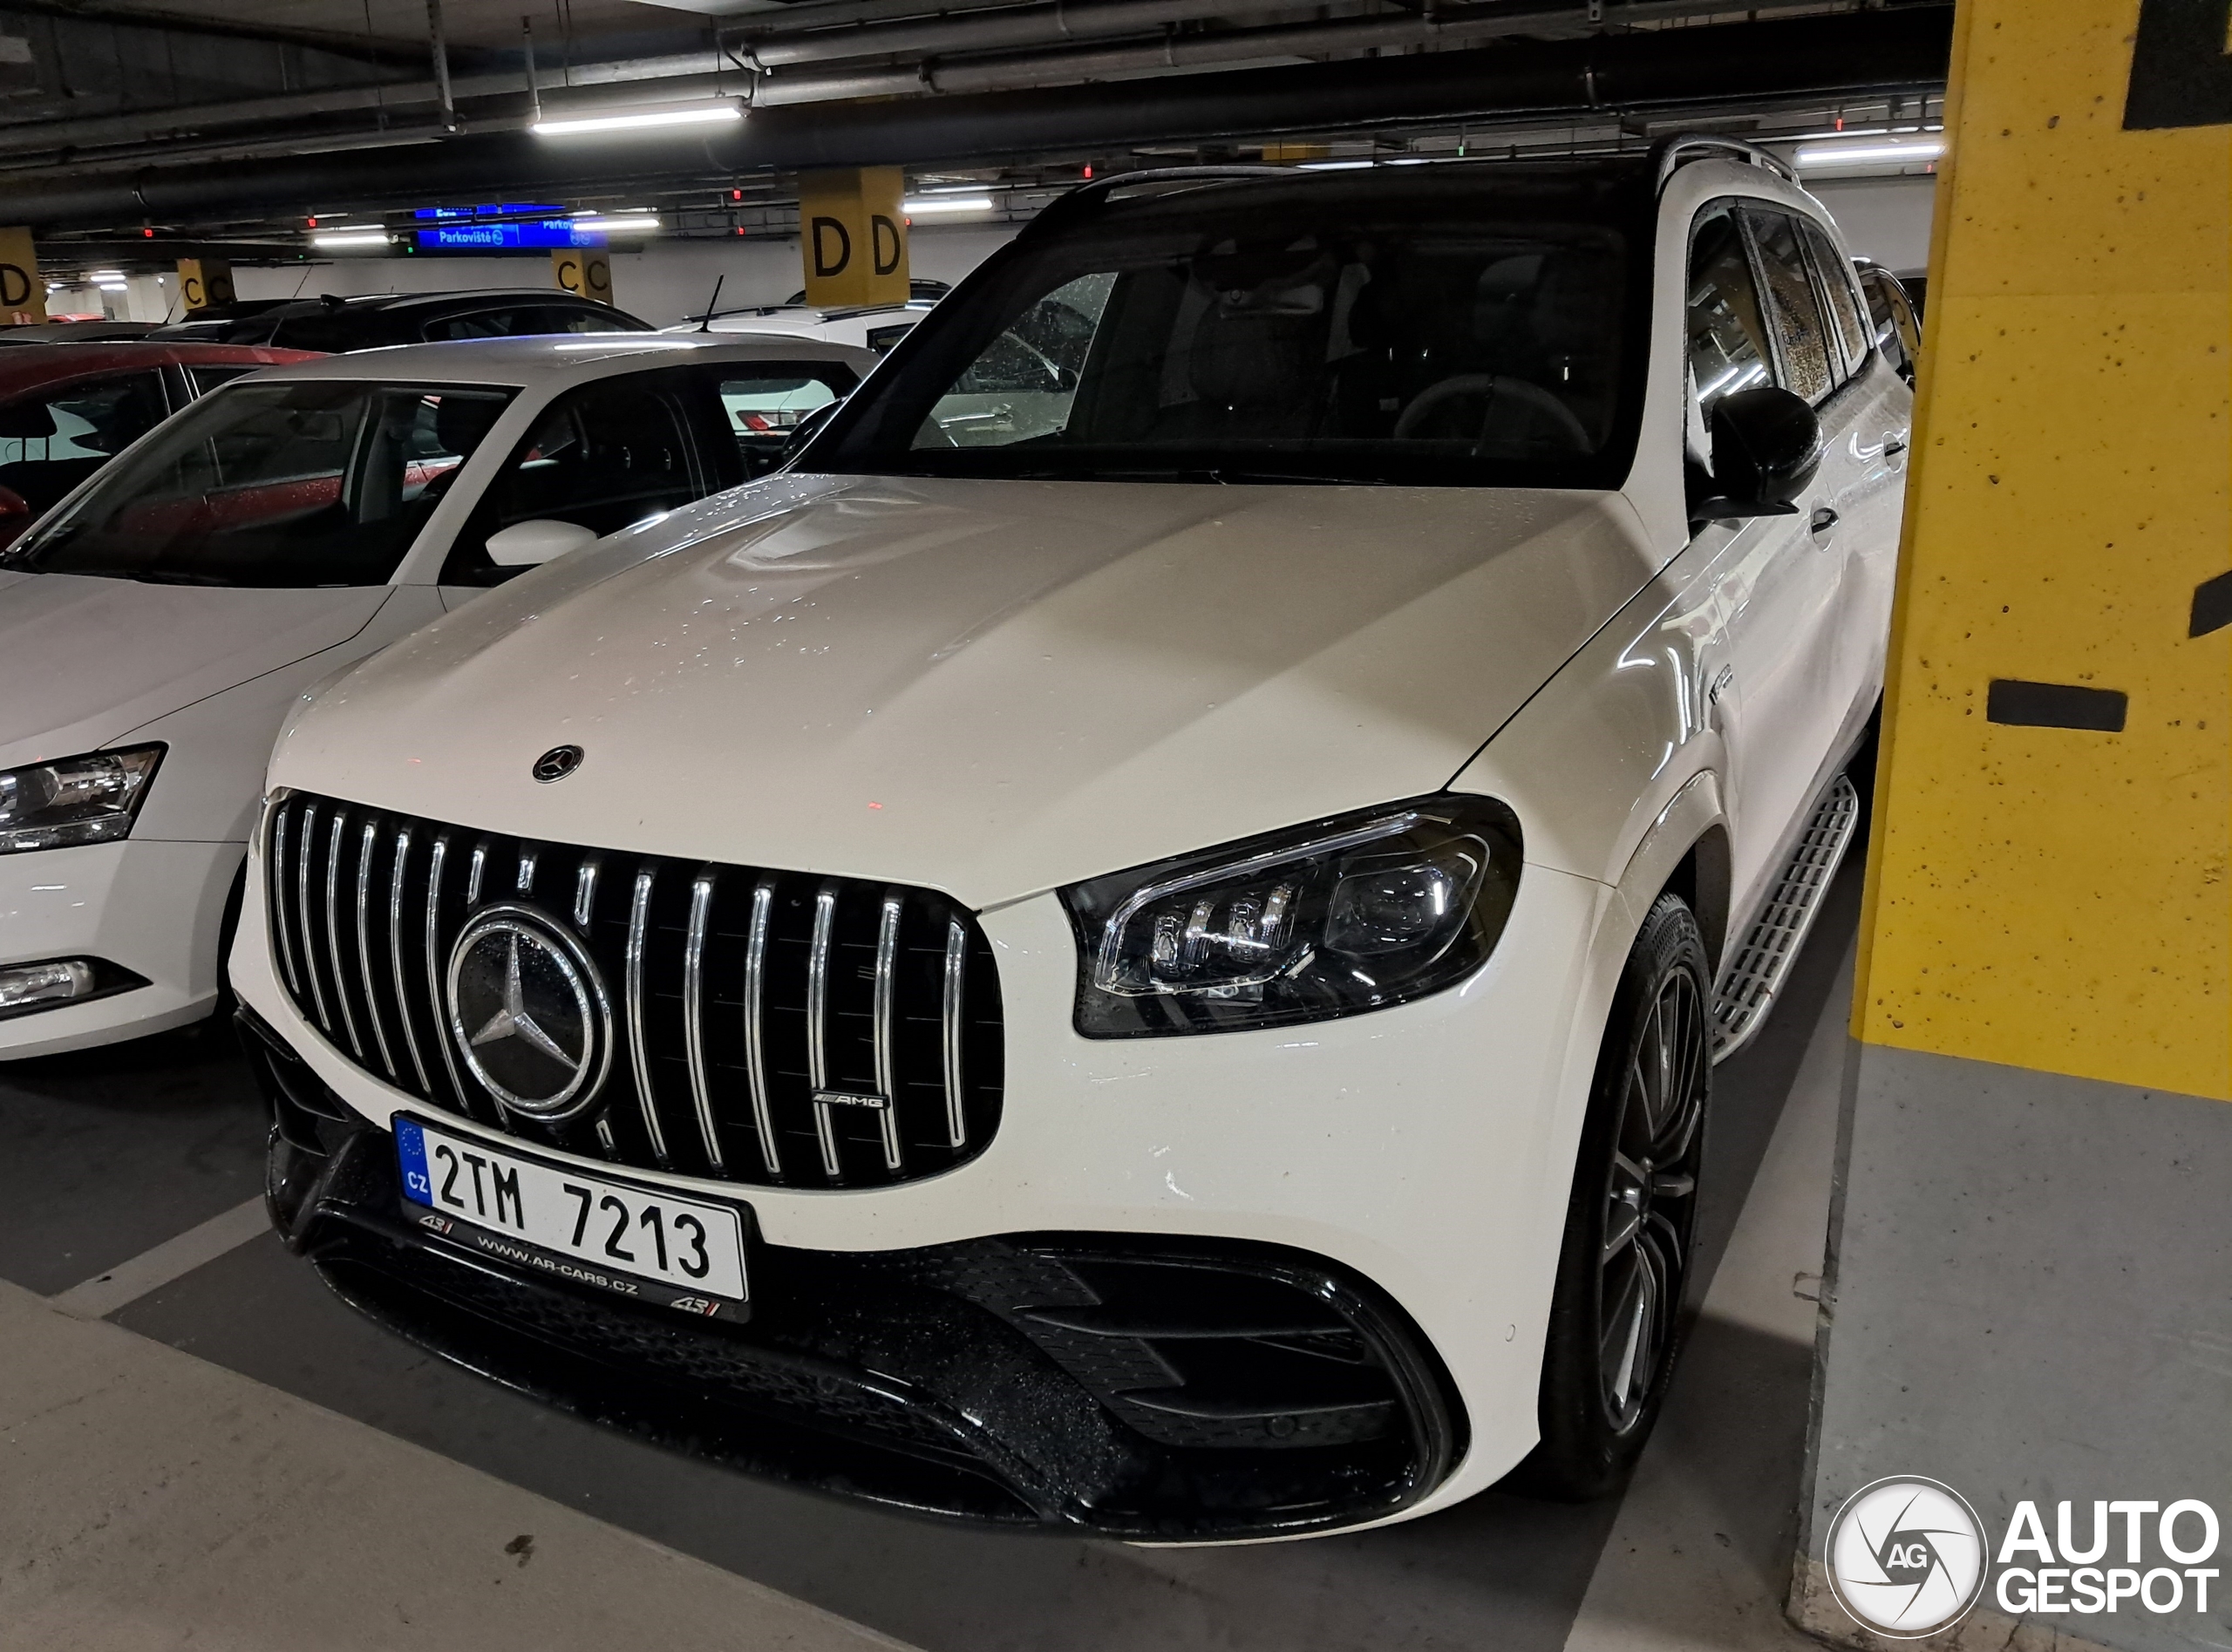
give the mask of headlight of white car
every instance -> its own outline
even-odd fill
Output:
[[[1514,898],[1521,863],[1518,824],[1507,807],[1487,799],[1440,795],[1383,806],[1072,886],[1061,892],[1078,931],[1082,955],[1075,1024],[1088,1037],[1166,1036],[1268,1027],[1350,1015],[1406,1002],[1452,985],[1476,969],[1492,952]]]
[[[34,851],[126,838],[166,747],[155,744],[124,751],[97,752],[0,772],[0,853]]]

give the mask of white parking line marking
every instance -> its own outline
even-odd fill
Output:
[[[100,1319],[271,1230],[270,1219],[261,1194],[49,1299],[55,1307],[80,1318]]]

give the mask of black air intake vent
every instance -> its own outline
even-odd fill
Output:
[[[350,1061],[437,1110],[463,1114],[536,1144],[627,1166],[765,1186],[841,1189],[891,1185],[940,1173],[982,1152],[998,1125],[1004,1038],[992,950],[970,913],[938,893],[900,886],[594,850],[500,836],[296,792],[269,812],[264,845],[272,943],[282,982],[304,1016]]]

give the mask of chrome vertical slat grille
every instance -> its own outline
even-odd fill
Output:
[[[750,913],[743,977],[742,1028],[745,1048],[747,1085],[754,1125],[766,1172],[772,1180],[781,1175],[781,1159],[772,1124],[765,1050],[765,974],[775,888],[772,880],[762,880],[755,887]]]
[[[396,1003],[403,1008],[400,1018],[405,1044],[411,1057],[418,1093],[429,1096],[434,1091],[410,1005],[406,976],[405,892],[408,881],[407,868],[414,834],[407,825],[397,832],[390,881],[388,948]]]
[[[693,1104],[708,1161],[717,1172],[725,1168],[724,1153],[713,1111],[706,1070],[704,1004],[704,963],[708,925],[716,881],[714,874],[706,871],[694,880],[684,964],[684,1006],[685,1050]]]
[[[353,997],[350,990],[343,955],[338,896],[346,834],[348,812],[344,806],[336,808],[329,834],[324,870],[324,928],[328,962],[331,969],[345,1033],[351,1050],[361,1064],[365,1054],[357,1025]]]
[[[295,792],[269,808],[264,840],[270,927],[286,989],[315,1030],[409,1105],[498,1124],[525,1143],[648,1170],[778,1187],[878,1187],[935,1175],[983,1151],[1000,1122],[1000,987],[990,947],[970,913],[936,892],[752,867],[720,867],[499,835]],[[460,1057],[448,1002],[452,950],[478,910],[526,906],[575,940],[611,993],[611,1064],[590,1105],[554,1124],[504,1110]]]
[[[662,1168],[670,1163],[651,1072],[651,1049],[647,1033],[646,969],[651,900],[656,888],[656,869],[648,866],[638,872],[635,883],[625,953],[625,1002],[626,1031],[640,1114],[654,1159]]]
[[[821,1189],[884,1186],[937,1173],[982,1151],[998,1125],[1003,1057],[997,978],[990,948],[970,913],[933,891],[753,867],[712,866],[503,836],[296,792],[272,806],[265,833],[268,914],[286,989],[317,1034],[411,1105],[496,1122],[527,1143],[620,1164],[756,1186]],[[604,1083],[586,1107],[554,1124],[502,1109],[460,1058],[447,1001],[451,954],[476,912],[493,905],[526,906],[574,938],[610,991],[612,1057]]]
[[[825,883],[816,894],[813,928],[807,968],[807,1071],[818,1142],[825,1173],[834,1177],[840,1170],[836,1145],[827,1061],[829,960],[833,942],[836,894],[834,885]]]
[[[942,1071],[949,1146],[957,1152],[968,1145],[968,1125],[963,1084],[963,1065],[966,1038],[965,989],[969,934],[958,920],[948,921],[941,1000],[941,1038]]]
[[[364,1001],[383,1069],[391,1079],[397,1071],[387,1037],[374,975],[374,958],[370,930],[372,909],[371,893],[373,869],[380,829],[377,820],[368,818],[362,830],[357,861],[355,916],[357,962]]]

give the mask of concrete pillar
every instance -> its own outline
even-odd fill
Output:
[[[127,276],[119,310],[119,320],[160,323],[176,319],[180,306],[177,292],[177,276],[167,275],[138,275]]]
[[[561,249],[552,253],[552,263],[555,285],[562,290],[607,303],[615,303],[609,253],[602,248]]]
[[[1875,1645],[1846,1604],[1895,1601],[1970,1568],[1975,1604],[1962,1626],[1913,1645],[2147,1649],[2226,1644],[2232,1603],[2222,1553],[2186,1560],[2207,1533],[2192,1511],[2166,1540],[2157,1509],[2108,1513],[2113,1537],[2086,1577],[2095,1504],[2201,1501],[2232,1532],[2232,77],[2224,0],[1959,0],[1908,507],[1818,1361],[1816,1418],[1791,1613],[1805,1628],[1850,1645]],[[1895,1544],[1888,1526],[1827,1558],[1848,1498],[1889,1476],[1928,1476],[1966,1498],[1982,1532]]]
[[[23,228],[0,228],[0,325],[44,322],[46,318],[45,288],[38,270],[36,249],[30,229]]]
[[[904,172],[894,167],[805,173],[800,177],[800,241],[806,303],[826,308],[904,303],[909,292],[906,218],[903,210]]]
[[[236,296],[231,267],[228,259],[204,256],[178,260],[179,299],[184,314],[189,315],[208,308],[235,303]]]

